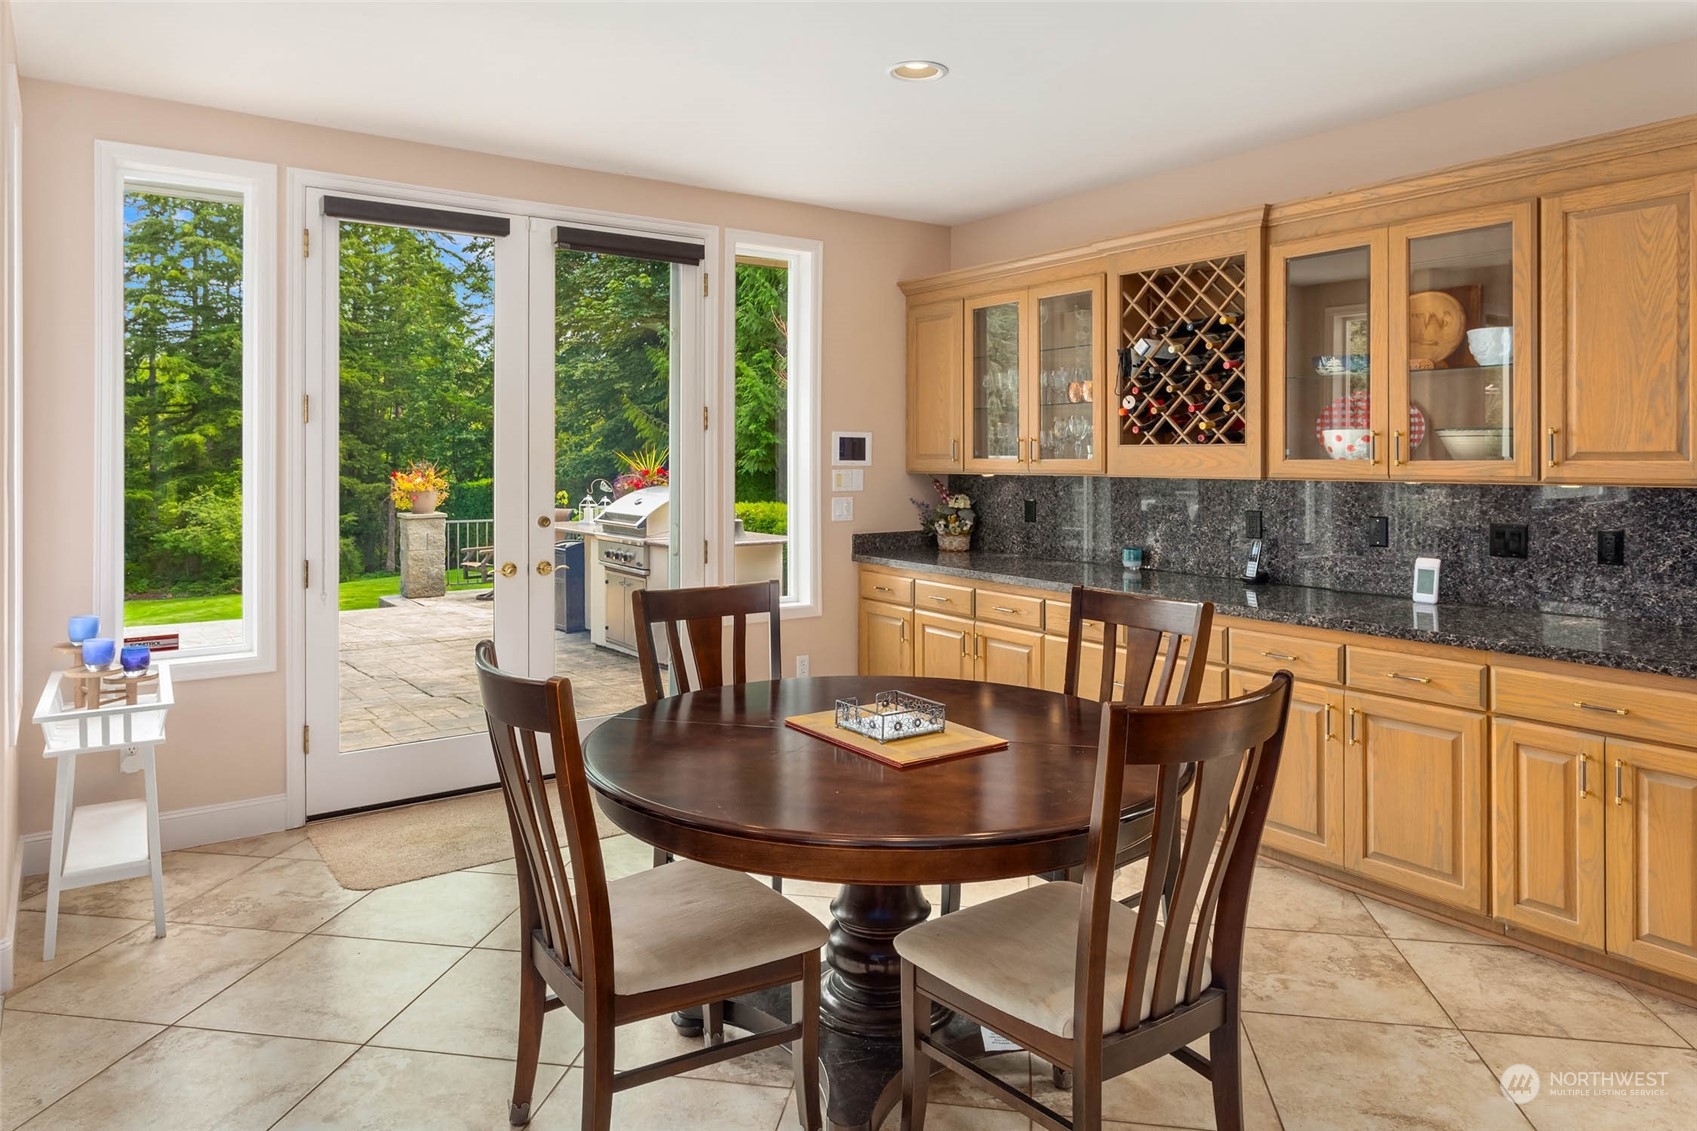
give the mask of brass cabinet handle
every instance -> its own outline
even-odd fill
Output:
[[[1018,439],[1018,462],[1027,462],[1026,447],[1027,440],[1022,437]]]
[[[1040,461],[1039,450],[1039,443],[1038,438],[1032,437],[1029,441],[1029,457],[1031,462],[1035,463]]]
[[[937,602],[946,603],[952,603],[952,599],[945,596],[933,595],[929,595],[929,599]]]
[[[1274,659],[1284,661],[1294,661],[1300,658],[1294,655],[1264,650],[1260,650],[1259,654]]]
[[[992,606],[992,611],[1008,614],[1017,615],[1023,615],[1020,610],[1010,607]]]
[[[1617,806],[1624,803],[1623,794],[1623,775],[1624,761],[1617,758],[1614,763],[1615,778],[1614,795],[1614,802]]]
[[[504,562],[500,568],[501,575],[505,577],[513,577],[516,573],[518,568],[514,562]]]
[[[1370,463],[1376,466],[1379,462],[1378,434],[1377,430],[1370,432]]]
[[[1389,672],[1388,678],[1423,684],[1430,684],[1431,678],[1413,675],[1409,675],[1395,672]]]
[[[543,560],[537,562],[536,567],[536,573],[541,576],[549,576],[553,571],[554,567],[552,562]]]
[[[951,463],[958,462],[959,458],[959,439],[951,439],[951,454],[950,459]]]
[[[1589,794],[1588,787],[1588,756],[1582,753],[1578,755],[1579,777],[1579,796],[1581,800],[1588,798]]]
[[[1349,724],[1349,743],[1352,745],[1359,745],[1357,726],[1358,709],[1351,707],[1348,712]]]
[[[1403,463],[1402,454],[1402,431],[1393,431],[1393,461],[1395,465],[1399,466]]]
[[[906,619],[898,621],[899,633],[899,643],[906,643],[907,639],[906,626]]]
[[[1623,717],[1629,714],[1629,709],[1592,704],[1582,701],[1574,701],[1573,706],[1577,709],[1601,713],[1607,713]]]
[[[1548,441],[1548,462],[1551,466],[1555,466],[1558,462],[1557,455],[1557,429],[1553,427],[1548,429],[1547,437]]]
[[[873,588],[875,592],[889,593],[893,593],[893,589],[890,587],[878,585],[874,585]]]
[[[1324,723],[1325,739],[1329,741],[1335,738],[1332,719],[1334,709],[1332,704],[1328,702],[1324,706]]]

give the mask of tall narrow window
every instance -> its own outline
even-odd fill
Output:
[[[776,577],[781,581],[784,605],[808,612],[818,612],[818,456],[819,448],[817,351],[819,246],[816,242],[733,235],[734,281],[730,336],[734,403],[733,499],[736,518],[735,580],[744,581]]]
[[[128,636],[165,643],[164,657],[207,662],[203,672],[261,670],[270,665],[271,595],[265,581],[276,509],[269,505],[270,357],[274,349],[268,305],[274,176],[271,167],[114,147],[103,147],[102,208],[115,231],[103,230],[102,343],[109,350],[102,367],[102,411],[113,443],[101,445],[104,489],[97,568],[102,619]]]

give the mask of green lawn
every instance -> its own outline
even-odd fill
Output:
[[[126,626],[144,626],[240,619],[242,599],[236,594],[214,596],[132,600],[125,601],[124,617]],[[339,609],[348,610],[377,608],[380,597],[399,594],[399,574],[373,574],[341,582],[339,586]],[[452,590],[488,588],[487,583],[459,581],[458,570],[449,573],[448,588]]]

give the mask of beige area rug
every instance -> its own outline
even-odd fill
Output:
[[[513,856],[511,833],[501,791],[493,790],[308,823],[305,830],[319,854],[343,888],[370,890],[504,860]],[[598,813],[601,837],[617,835],[620,831]],[[556,806],[555,816],[562,846],[566,840]]]

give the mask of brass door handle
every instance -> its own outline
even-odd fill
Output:
[[[1034,463],[1040,461],[1039,448],[1039,443],[1038,438],[1034,437],[1029,440],[1029,461]]]
[[[1551,466],[1555,466],[1558,462],[1557,455],[1557,429],[1553,427],[1548,429],[1547,437],[1548,445],[1548,462]]]
[[[951,463],[958,462],[959,458],[959,439],[951,439],[951,454],[950,459]]]
[[[1614,802],[1617,806],[1624,804],[1623,776],[1624,764],[1623,760],[1617,759],[1614,763],[1615,776],[1614,791]]]
[[[1377,444],[1379,432],[1373,430],[1370,434],[1370,463],[1375,466],[1379,461],[1379,450]]]
[[[1402,432],[1399,430],[1393,432],[1393,460],[1395,465],[1399,466],[1403,463],[1402,454]]]
[[[1328,703],[1324,705],[1324,723],[1325,739],[1329,741],[1335,738],[1332,719],[1334,709],[1332,704]]]
[[[1588,756],[1584,754],[1578,754],[1579,778],[1579,796],[1581,800],[1588,798]]]
[[[1591,704],[1583,701],[1574,701],[1573,706],[1577,709],[1601,713],[1607,713],[1623,717],[1629,714],[1628,709],[1611,707]]]
[[[1349,744],[1358,746],[1359,742],[1357,726],[1358,709],[1351,707],[1348,712],[1349,722]]]
[[[553,572],[554,568],[553,563],[545,560],[537,561],[536,568],[537,574],[541,576],[548,576]]]
[[[541,528],[547,528],[551,526],[552,522],[552,518],[547,515],[539,515],[537,519],[537,525]]]
[[[509,561],[502,564],[500,571],[501,575],[508,578],[513,577],[516,573],[518,568],[515,563]]]

